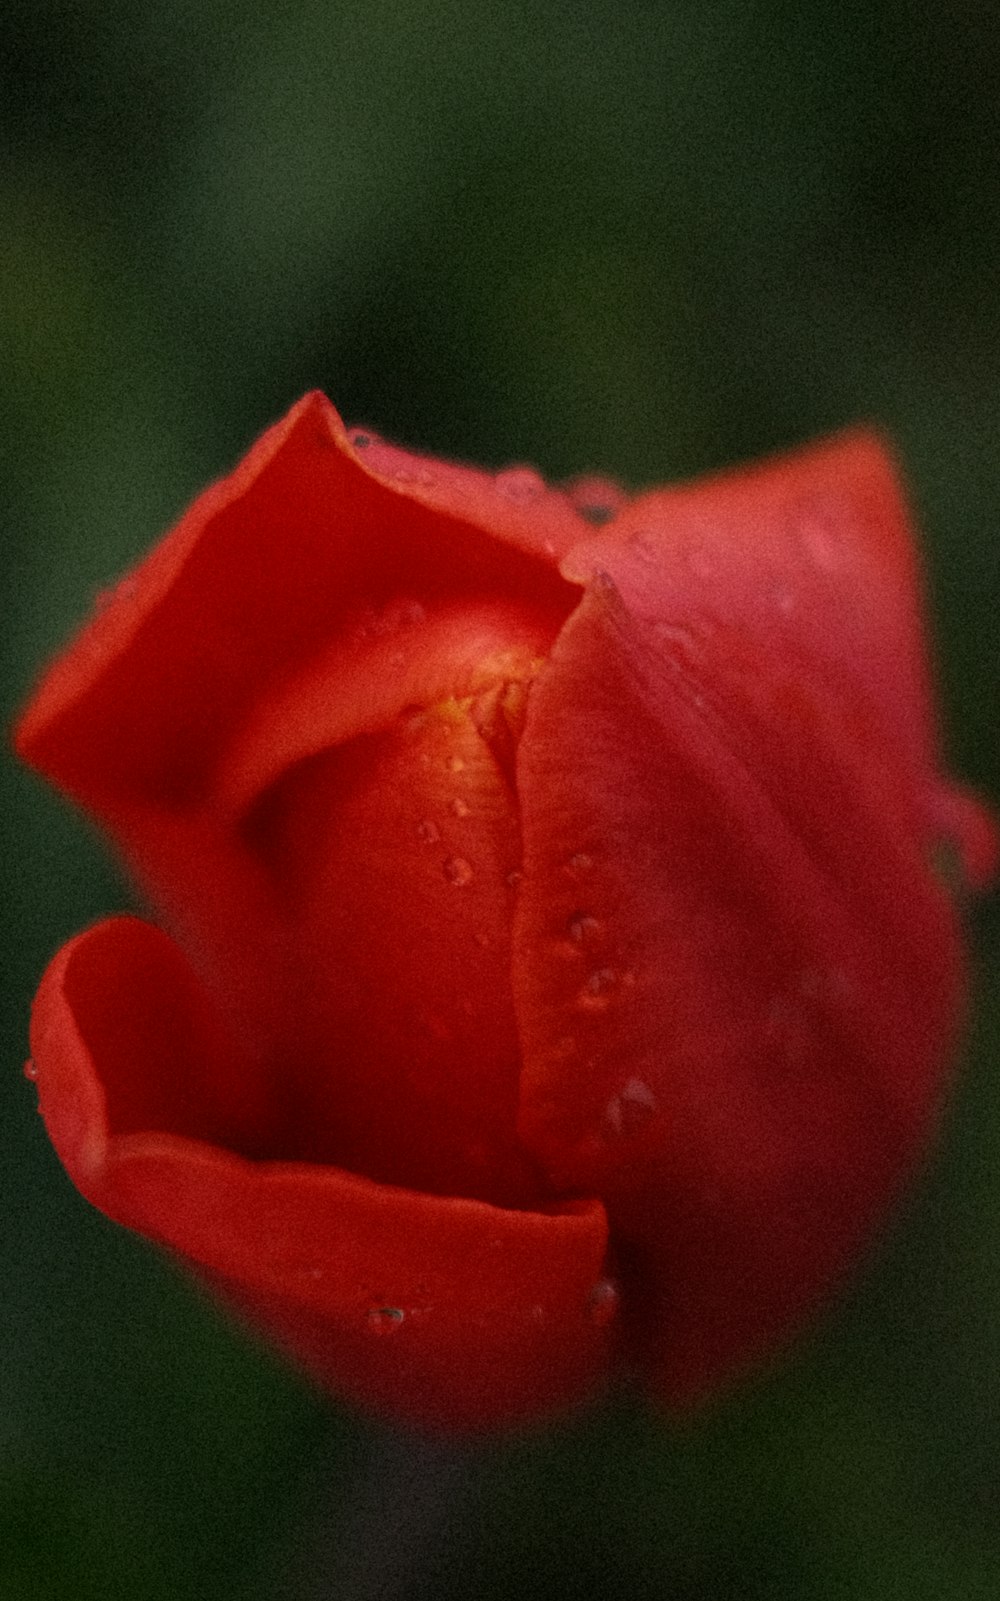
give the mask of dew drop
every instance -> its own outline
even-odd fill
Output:
[[[512,870],[506,874],[505,881],[508,888],[513,891],[519,887],[523,880],[524,875],[522,870],[518,868]]]
[[[366,449],[372,444],[372,436],[364,432],[357,432],[351,436],[351,442],[356,449]]]
[[[601,934],[601,924],[596,918],[585,912],[574,913],[567,925],[567,932],[570,940],[579,945],[592,943]]]
[[[473,877],[473,870],[470,864],[465,858],[452,856],[445,859],[442,865],[442,871],[446,880],[455,887],[463,887],[469,884]]]
[[[95,611],[99,614],[104,612],[112,606],[122,602],[131,600],[137,594],[139,586],[138,578],[133,575],[128,575],[111,586],[98,592],[95,597],[94,604]]]
[[[588,1303],[588,1312],[591,1322],[598,1327],[606,1327],[617,1314],[619,1302],[619,1290],[611,1279],[601,1279],[592,1288]]]
[[[468,816],[470,809],[468,804],[461,798],[455,798],[450,803],[449,811],[457,818],[463,818]]]
[[[842,565],[842,546],[828,515],[818,508],[806,509],[800,516],[797,531],[799,540],[804,553],[813,565],[824,572],[833,572]]]
[[[447,771],[453,773],[457,773],[463,771],[466,765],[464,760],[461,756],[455,755],[448,757],[445,763]]]
[[[401,1308],[389,1306],[379,1306],[368,1309],[366,1321],[369,1329],[373,1334],[381,1336],[387,1335],[397,1331],[403,1323],[405,1318],[405,1312]]]
[[[38,1070],[36,1065],[33,1060],[29,1059],[25,1064],[23,1069],[24,1077],[31,1082],[37,1081],[38,1075]]]
[[[626,1139],[638,1133],[652,1118],[657,1108],[656,1098],[648,1084],[636,1077],[626,1082],[619,1094],[611,1098],[605,1110],[605,1129],[613,1138]]]
[[[572,877],[589,872],[593,866],[593,859],[591,855],[585,852],[576,852],[567,860],[566,869]]]
[[[495,479],[496,488],[507,499],[521,503],[529,502],[539,499],[545,492],[545,484],[540,475],[531,468],[523,467],[514,467],[500,472]]]
[[[654,625],[654,632],[657,639],[674,652],[678,651],[688,657],[693,657],[699,655],[699,643],[691,628],[663,622]]]
[[[615,969],[608,967],[603,967],[594,970],[590,973],[579,994],[578,1002],[581,1007],[591,1010],[603,1010],[610,1002],[613,993],[619,985],[619,976]]]
[[[424,843],[433,844],[439,842],[441,836],[438,826],[430,819],[423,819],[416,826],[417,837]]]
[[[584,521],[594,526],[600,527],[611,521],[616,514],[613,506],[601,503],[586,503],[577,507],[578,513]]]

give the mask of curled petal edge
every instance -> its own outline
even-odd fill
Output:
[[[174,949],[166,936],[135,919],[112,919],[77,936],[56,955],[43,979],[33,1011],[31,1039],[41,1109],[57,1152],[78,1188],[105,1214],[175,1252],[290,1352],[319,1380],[359,1404],[431,1429],[462,1432],[517,1425],[586,1397],[604,1373],[615,1330],[604,1273],[608,1223],[599,1202],[576,1201],[544,1211],[514,1211],[462,1198],[438,1197],[378,1184],[337,1168],[247,1159],[219,1146],[155,1128],[117,1133],[112,1127],[98,1052],[116,1049],[115,1013],[124,1004],[140,1015],[149,997],[123,986],[122,941],[134,936],[147,970],[151,945]],[[87,1029],[82,1028],[73,995],[73,966],[86,953],[90,988],[98,981],[102,941],[115,949],[115,990],[89,1000]]]

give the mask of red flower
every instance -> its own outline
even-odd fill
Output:
[[[995,845],[986,814],[938,775],[910,538],[893,471],[878,440],[855,432],[774,463],[628,501],[596,481],[559,493],[522,468],[493,476],[418,458],[345,430],[323,396],[303,399],[111,594],[43,682],[19,726],[19,751],[107,827],[167,932],[130,916],[105,921],[69,942],[45,974],[33,1014],[32,1055],[47,1129],[73,1181],[104,1212],[177,1252],[322,1379],[366,1406],[438,1427],[476,1428],[528,1418],[585,1394],[614,1359],[639,1360],[656,1395],[676,1405],[714,1388],[801,1323],[864,1245],[928,1134],[961,1003],[960,949],[951,902],[932,863],[942,843],[954,845],[970,883],[989,876]]]

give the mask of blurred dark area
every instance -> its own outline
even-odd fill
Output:
[[[957,771],[1000,800],[1000,25],[989,0],[835,8],[812,0],[375,0],[232,4],[230,0],[6,0],[0,16],[0,427],[4,579],[3,682],[8,717],[95,596],[303,390],[322,386],[345,416],[416,448],[493,465],[528,460],[553,477],[598,470],[636,486],[710,469],[869,417],[895,438],[921,525],[947,747]],[[885,1241],[817,1330],[770,1372],[690,1425],[671,1426],[625,1396],[537,1437],[494,1445],[470,1463],[462,1491],[406,1584],[413,1597],[667,1598],[671,1601],[993,1601],[1000,1591],[1000,925],[995,896],[972,923],[975,988],[966,1048],[940,1142]],[[306,1550],[318,1569],[295,1593],[325,1595],[319,1569],[354,1517],[358,1485],[386,1447],[378,1431],[318,1397],[228,1324],[163,1260],[86,1208],[50,1152],[22,1073],[30,996],[47,959],[67,935],[130,898],[88,826],[10,761],[3,768],[3,1068],[0,1089],[0,1601],[254,1601],[293,1594]]]

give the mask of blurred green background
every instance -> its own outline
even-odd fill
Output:
[[[262,0],[255,8],[211,0],[6,0],[0,22],[0,431],[5,579],[3,688],[11,709],[93,598],[306,387],[323,386],[346,416],[419,448],[493,464],[528,459],[553,476],[600,469],[635,485],[709,468],[866,416],[881,420],[899,440],[923,526],[949,745],[960,771],[1000,798],[997,616],[1000,605],[1000,29],[992,0],[845,7],[774,0],[367,0]],[[681,1433],[624,1398],[534,1440],[494,1447],[469,1467],[464,1490],[401,1593],[439,1597],[834,1598],[971,1601],[1000,1594],[1000,923],[995,899],[974,922],[978,994],[965,1065],[935,1159],[876,1258],[822,1325],[777,1371]],[[161,1259],[87,1209],[61,1175],[21,1075],[29,998],[45,961],[65,935],[128,899],[98,841],[56,799],[8,764],[3,777],[3,1072],[0,1078],[0,1598],[4,1601],[159,1601],[369,1594],[351,1581],[309,1579],[365,1535],[357,1485],[379,1477],[388,1446],[376,1430],[326,1403],[230,1328]],[[406,1447],[425,1487],[440,1470]]]

